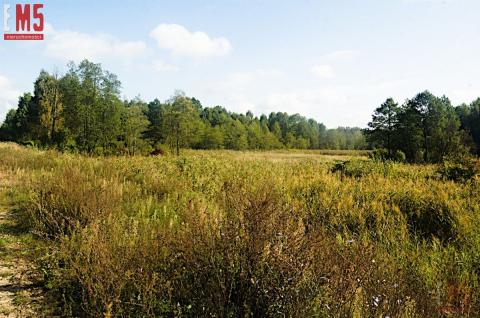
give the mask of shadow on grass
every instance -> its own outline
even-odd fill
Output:
[[[0,224],[0,235],[17,236],[28,233],[28,230],[26,228],[13,223],[7,222],[9,223],[4,223]]]
[[[42,287],[42,285],[38,283],[27,283],[29,284],[21,283],[23,284],[17,283],[11,283],[13,284],[9,284],[0,286],[0,292],[5,292],[16,293],[20,291],[25,291],[34,289]]]
[[[14,207],[0,215],[0,235],[16,236],[20,236],[29,233],[28,225],[22,222],[22,208],[18,207]]]

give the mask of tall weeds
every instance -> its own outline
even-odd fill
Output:
[[[394,164],[386,168],[380,163],[364,162],[347,165],[344,171],[332,170],[334,162],[305,159],[274,161],[258,158],[250,161],[231,152],[192,152],[185,158],[91,158],[10,148],[0,153],[0,168],[21,172],[22,181],[17,187],[29,197],[23,212],[24,222],[49,244],[46,256],[39,261],[47,289],[61,302],[61,314],[67,316],[146,317],[165,316],[169,317],[198,316],[229,317],[426,317],[453,316],[474,317],[480,313],[479,275],[480,271],[479,192],[472,182],[464,183],[441,180],[435,177],[435,167]]]

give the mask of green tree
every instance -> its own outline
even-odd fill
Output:
[[[34,85],[34,95],[31,103],[33,103],[37,111],[38,118],[36,119],[37,127],[37,133],[40,140],[45,144],[52,144],[56,137],[58,132],[62,129],[62,109],[63,109],[58,74],[52,75],[47,72],[42,70]]]
[[[29,93],[25,93],[19,97],[18,107],[16,111],[13,119],[11,118],[9,119],[10,123],[9,125],[12,129],[12,135],[10,140],[13,140],[23,142],[29,140],[34,139],[33,132],[34,132],[35,122],[37,117],[37,113],[32,114],[32,95]]]
[[[282,140],[282,131],[279,123],[278,122],[274,122],[272,129],[272,132],[279,141]]]
[[[430,123],[429,132],[430,155],[427,159],[432,162],[441,162],[445,157],[462,151],[462,133],[460,130],[460,120],[457,115],[454,108],[451,104],[448,98],[444,97],[439,98],[435,98],[429,114],[431,125]]]
[[[123,105],[119,97],[120,91],[120,82],[115,75],[103,70],[100,64],[97,64],[84,60],[77,66],[71,62],[69,72],[61,80],[60,86],[63,98],[65,123],[69,130],[70,138],[74,139],[80,150],[91,153],[94,151],[103,153],[110,152],[116,147],[120,130],[122,109]]]
[[[400,150],[404,152],[408,161],[413,162],[421,160],[422,156],[422,134],[421,115],[417,109],[410,106],[408,101],[402,108],[398,116],[398,146]]]
[[[480,98],[478,98],[469,105],[463,105],[457,108],[457,113],[460,118],[461,122],[461,126],[466,132],[466,133],[470,135],[473,141],[475,146],[475,150],[478,155],[480,155]]]
[[[149,124],[147,117],[145,114],[147,107],[143,102],[137,99],[126,103],[121,116],[121,139],[123,142],[128,154],[133,155],[140,153],[147,148],[147,143],[143,137],[143,134],[147,131]]]
[[[0,140],[5,141],[12,141],[16,140],[17,130],[15,116],[16,118],[16,110],[14,109],[10,109],[7,113],[4,121],[0,128]]]
[[[390,157],[392,156],[394,149],[394,140],[397,128],[399,108],[397,103],[392,98],[388,98],[380,107],[376,108],[372,117],[372,121],[368,123],[369,128],[367,131],[367,137],[369,142],[382,148],[386,148]]]
[[[149,124],[148,128],[145,134],[146,137],[155,142],[160,142],[165,139],[165,135],[162,129],[163,125],[163,121],[165,110],[166,105],[162,103],[157,99],[155,99],[147,105],[147,111],[146,113]]]
[[[244,150],[248,148],[248,143],[247,130],[245,126],[237,119],[232,119],[225,125],[225,146],[227,149],[240,150]]]
[[[203,149],[220,149],[224,148],[224,141],[225,139],[223,130],[221,126],[217,126],[213,127],[207,124],[204,129],[202,138],[201,147]]]
[[[189,147],[197,142],[198,134],[196,134],[201,126],[201,121],[194,103],[188,98],[182,95],[175,95],[172,99],[170,104],[165,109],[163,117],[163,129],[165,136],[165,141],[169,144],[172,151],[175,150],[176,154],[179,155],[181,147]]]
[[[254,121],[253,119],[249,125],[248,124],[247,131],[248,145],[250,149],[264,149],[264,144],[262,140],[262,130],[259,121]]]

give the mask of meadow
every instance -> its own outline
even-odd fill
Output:
[[[374,161],[360,152],[277,151],[269,152],[205,151],[186,150],[179,156],[168,155],[155,157],[136,156],[89,157],[80,155],[30,149],[3,142],[0,146],[0,173],[13,181],[8,196],[17,208],[15,214],[17,220],[33,237],[38,247],[33,258],[36,272],[49,299],[54,300],[59,315],[82,317],[464,317],[478,317],[480,313],[480,192],[478,175],[462,180],[448,180],[439,165],[419,165]]]

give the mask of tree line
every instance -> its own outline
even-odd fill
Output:
[[[323,124],[297,114],[291,115],[282,112],[272,113],[268,115],[254,116],[250,111],[245,114],[230,112],[221,106],[203,107],[200,101],[181,92],[176,92],[173,97],[163,103],[157,99],[147,103],[137,97],[131,100],[122,100],[120,96],[121,83],[115,75],[103,69],[101,65],[85,60],[78,64],[70,63],[67,72],[62,76],[42,70],[34,83],[33,94],[29,92],[23,94],[19,99],[17,108],[9,111],[3,124],[0,129],[0,139],[44,147],[54,147],[61,150],[68,150],[94,154],[115,154],[119,153],[134,154],[146,153],[166,147],[177,153],[183,148],[206,149],[231,149],[236,150],[259,149],[267,150],[288,148],[305,149],[364,149],[368,146],[361,128],[340,127],[335,129],[327,129]]]
[[[369,147],[385,149],[384,157],[394,159],[403,156],[408,162],[440,162],[452,155],[465,154],[469,152],[480,154],[480,98],[474,101],[469,105],[464,104],[456,107],[452,106],[450,101],[446,96],[438,97],[428,91],[424,91],[400,105],[391,98],[387,99],[382,105],[375,110],[368,128],[365,132]]]
[[[375,110],[367,129],[341,127],[329,130],[323,124],[296,114],[290,115],[283,112],[275,112],[257,117],[250,111],[244,114],[229,112],[223,106],[204,107],[200,101],[177,91],[169,100],[162,102],[156,99],[148,103],[137,97],[131,100],[122,100],[120,96],[121,84],[116,75],[104,70],[101,65],[85,60],[78,64],[70,63],[67,72],[62,76],[42,70],[34,83],[33,94],[28,92],[19,97],[17,108],[9,111],[3,124],[0,128],[0,139],[22,143],[92,154],[143,154],[168,147],[177,154],[182,148],[205,149],[260,150],[283,149],[384,149],[382,155],[385,159],[405,159],[410,162],[439,162],[453,154],[472,152],[480,155],[480,98],[468,105],[453,106],[447,96],[437,97],[427,91],[418,94],[401,105],[390,98]]]

